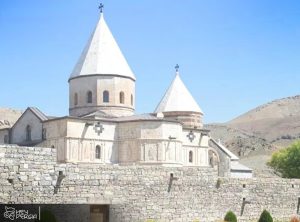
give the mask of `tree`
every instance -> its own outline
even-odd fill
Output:
[[[273,222],[273,219],[270,213],[266,210],[264,210],[261,215],[258,222]]]
[[[224,221],[229,222],[237,222],[237,218],[235,214],[231,211],[228,211],[224,219]]]
[[[278,151],[273,154],[271,160],[271,161],[267,164],[273,168],[283,176],[281,177],[288,178],[300,178],[300,141],[297,141],[288,147],[284,149]]]

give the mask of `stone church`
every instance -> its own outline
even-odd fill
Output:
[[[209,131],[203,128],[203,112],[180,78],[178,64],[175,68],[175,77],[153,113],[139,115],[135,113],[135,84],[136,78],[122,53],[107,24],[101,11],[99,21],[68,80],[69,86],[69,115],[62,117],[51,117],[46,115],[37,108],[33,107],[27,108],[13,126],[0,130],[0,143],[13,144],[24,146],[50,147],[57,150],[57,162],[116,164],[121,165],[155,165],[180,167],[184,166],[209,168],[210,167],[218,168],[220,176],[239,177],[252,177],[252,170],[240,164],[237,157],[219,142],[210,137]]]

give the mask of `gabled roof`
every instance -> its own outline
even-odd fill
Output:
[[[14,124],[12,128],[14,128],[21,119],[25,116],[27,112],[31,112],[42,122],[48,120],[49,120],[49,118],[37,108],[35,107],[28,107],[22,114]]]
[[[154,112],[157,113],[161,112],[182,111],[189,111],[194,112],[203,113],[201,109],[182,81],[179,75],[178,70],[174,79],[164,96],[158,105]]]
[[[209,139],[216,145],[229,157],[231,161],[235,161],[239,160],[239,158],[224,146],[223,146],[221,142],[218,142],[212,138]]]
[[[149,113],[143,113],[145,114],[141,114],[129,116],[120,117],[116,118],[116,120],[121,122],[134,121],[152,120],[164,120],[161,118],[155,117],[157,116]]]
[[[104,19],[103,13],[102,12],[98,23],[88,42],[79,59],[70,77],[70,79],[82,76],[99,74],[102,75],[117,75],[127,77],[135,80],[135,77],[127,62],[120,49],[111,32]]]
[[[112,118],[116,117],[116,116],[108,114],[100,110],[96,110],[98,111],[94,111],[87,114],[85,114],[81,116],[78,117],[82,118]]]
[[[81,121],[87,122],[88,121],[95,122],[100,121],[114,123],[129,122],[148,121],[158,121],[163,122],[174,123],[182,125],[181,123],[175,120],[168,119],[157,117],[155,114],[151,113],[145,114],[135,115],[123,117],[106,117],[96,116],[96,117],[92,115],[90,116],[79,117],[71,116],[66,116],[60,117],[53,119],[49,119],[46,121],[44,122],[56,121],[64,119],[76,120]]]
[[[242,171],[251,172],[254,171],[250,168],[242,164],[237,161],[231,161],[231,171],[236,171],[240,172]]]
[[[49,119],[48,117],[37,108],[35,107],[28,107],[28,109],[32,111],[41,121],[45,121]],[[27,110],[24,112],[25,113]]]

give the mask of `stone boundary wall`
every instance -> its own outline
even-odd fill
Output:
[[[28,147],[7,146],[0,146],[0,203],[69,203],[110,204],[110,221],[116,222],[125,221],[131,222],[140,221],[179,221],[183,222],[194,221],[214,221],[221,220],[229,209],[238,215],[239,221],[256,221],[263,209],[268,209],[277,220],[286,221],[293,215],[297,214],[297,208],[299,208],[300,188],[300,180],[290,180],[270,178],[239,179],[227,178],[217,178],[217,172],[212,168],[183,167],[179,168],[167,168],[155,166],[128,166],[89,164],[66,164],[56,163],[56,149]],[[173,179],[171,179],[170,173],[173,173]]]

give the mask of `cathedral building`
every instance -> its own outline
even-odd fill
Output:
[[[252,170],[240,164],[237,157],[219,142],[211,138],[209,131],[203,128],[203,112],[180,78],[178,64],[176,67],[174,79],[159,103],[153,113],[139,115],[135,113],[135,100],[136,96],[135,85],[136,78],[122,53],[105,20],[102,12],[98,23],[69,78],[69,115],[62,117],[50,117],[41,112],[38,108],[32,107],[27,108],[12,127],[0,130],[0,143],[16,144],[22,146],[50,147],[57,150],[57,162],[91,163],[129,165],[154,165],[182,167],[217,167],[221,176],[242,177],[252,177]]]

